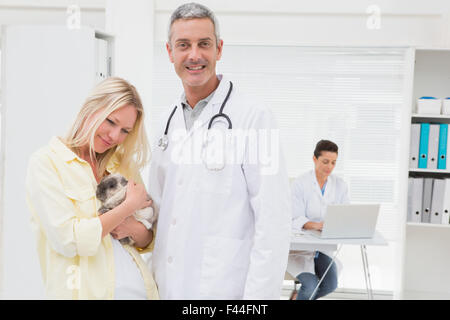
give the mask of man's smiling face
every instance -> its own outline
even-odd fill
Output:
[[[170,42],[166,46],[170,60],[174,65],[175,70],[185,86],[192,87],[200,87],[204,86],[211,81],[215,81],[216,75],[216,62],[221,58],[223,42],[221,40],[217,46],[214,25],[210,19],[206,18],[198,19],[180,19],[175,21],[171,27],[171,35]]]

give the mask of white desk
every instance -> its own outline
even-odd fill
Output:
[[[365,239],[359,238],[333,239],[321,239],[302,231],[300,232],[294,232],[291,237],[290,251],[308,250],[311,251],[336,251],[336,252],[331,262],[318,284],[312,295],[313,297],[322,281],[338,254],[342,245],[357,245],[361,247],[361,252],[365,277],[366,287],[368,294],[368,298],[372,300],[373,296],[370,278],[369,266],[366,247],[368,245],[384,246],[388,245],[387,241],[384,238],[378,231],[376,231],[374,237]]]

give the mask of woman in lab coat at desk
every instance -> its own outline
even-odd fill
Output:
[[[293,226],[294,231],[300,231],[302,228],[308,230],[322,230],[323,224],[323,220],[326,210],[328,204],[341,204],[349,202],[347,185],[342,179],[331,174],[335,166],[338,155],[338,146],[333,142],[326,140],[322,140],[317,143],[314,153],[313,159],[315,168],[294,180],[292,184],[292,192],[293,204],[292,208]],[[300,282],[301,286],[298,292],[294,291],[291,296],[291,300],[309,300],[319,281],[331,261],[330,255],[319,251],[295,251],[297,252],[290,252],[287,271]],[[313,299],[317,299],[326,295],[334,291],[337,287],[338,268],[334,262],[332,266],[328,271]]]

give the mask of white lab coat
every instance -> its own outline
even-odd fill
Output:
[[[310,221],[315,222],[323,221],[324,216],[326,212],[327,205],[332,204],[340,204],[349,203],[348,190],[346,183],[340,178],[334,175],[328,177],[324,194],[323,196],[314,171],[313,169],[294,180],[291,187],[292,196],[293,224],[292,226],[294,231],[301,231],[304,224]],[[294,278],[303,272],[315,273],[314,268],[314,251],[298,251],[289,253],[289,258],[287,270]],[[336,262],[338,271],[342,269],[341,263],[336,258]],[[323,252],[331,257],[333,252]]]
[[[149,190],[158,213],[155,245],[152,257],[153,268],[161,299],[279,299],[288,256],[292,223],[289,181],[281,152],[276,152],[279,166],[275,173],[264,172],[261,165],[248,163],[249,143],[242,145],[240,150],[246,155],[241,163],[228,165],[221,171],[208,171],[202,162],[192,164],[180,159],[190,154],[195,160],[199,159],[201,150],[196,143],[206,131],[207,125],[212,116],[217,114],[229,88],[229,81],[223,77],[213,97],[185,138],[175,139],[175,135],[187,134],[180,99],[176,103],[178,107],[170,123],[168,148],[163,152],[155,143],[150,171]],[[276,128],[273,117],[269,109],[242,94],[236,84],[223,111],[229,116],[235,129],[267,129]],[[161,138],[174,103],[159,122],[157,138]],[[223,120],[218,120],[214,127],[225,128]]]

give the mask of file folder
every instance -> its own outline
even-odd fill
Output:
[[[429,123],[421,123],[420,138],[419,153],[418,168],[423,168],[423,169],[427,168],[428,147],[428,141],[429,137],[430,125]]]
[[[446,169],[447,146],[448,128],[448,124],[440,124],[439,142],[438,155],[438,169]]]
[[[443,208],[442,219],[441,223],[446,225],[450,224],[450,179],[446,178],[448,179],[445,179],[445,187],[443,204]]]
[[[408,199],[410,195],[411,207],[408,217],[408,221],[413,222],[421,222],[423,195],[422,197],[424,179],[422,178],[412,178],[412,182],[411,191],[408,197]]]
[[[420,141],[420,124],[418,123],[414,123],[411,125],[410,150],[410,168],[418,168],[419,147]]]
[[[433,179],[431,178],[424,178],[423,187],[423,194],[422,211],[421,222],[425,223],[429,223],[430,221],[431,203],[432,199],[433,183]]]
[[[439,138],[440,125],[438,124],[431,124],[430,127],[429,135],[428,146],[427,169],[437,169],[438,158]]]
[[[443,210],[444,203],[445,181],[444,179],[434,179],[433,184],[432,202],[431,206],[431,210],[430,223],[437,224],[442,224]]]
[[[407,220],[408,222],[412,220],[412,198],[413,185],[414,181],[412,177],[408,178],[408,187],[407,206]]]
[[[446,164],[446,170],[450,170],[450,157],[448,156],[447,155]],[[447,153],[445,154],[450,155],[450,144],[447,140]],[[447,136],[448,138],[448,133]]]

